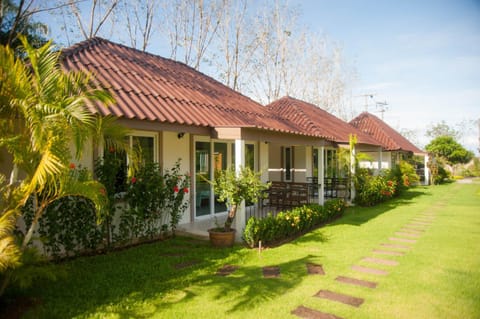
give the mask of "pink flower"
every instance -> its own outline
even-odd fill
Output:
[[[135,184],[137,181],[136,177],[132,177],[131,182],[133,184]]]
[[[179,188],[176,184],[173,189],[175,193],[178,193],[179,192]]]
[[[76,166],[74,163],[70,163],[69,166],[69,168],[73,170],[74,168],[75,170]]]

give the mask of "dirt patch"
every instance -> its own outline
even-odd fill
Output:
[[[395,251],[379,250],[373,250],[373,253],[378,254],[386,255],[397,256],[401,256],[405,254],[404,252]]]
[[[311,263],[307,263],[306,265],[307,269],[307,273],[310,275],[314,275],[316,274],[321,275],[325,275],[325,272],[322,266],[323,265]]]
[[[234,265],[224,265],[223,267],[218,269],[216,273],[216,275],[221,276],[227,276],[231,274],[236,271],[239,267]]]
[[[341,317],[339,317],[332,314],[326,313],[306,307],[302,305],[291,311],[292,316],[293,315],[297,315],[295,316],[308,319],[344,319]]]
[[[373,288],[376,288],[378,284],[375,282],[367,281],[349,277],[342,276],[338,276],[335,280],[340,282],[354,285],[359,286],[375,289]]]
[[[385,270],[378,269],[374,268],[366,267],[354,265],[351,268],[356,271],[369,274],[380,275],[386,275],[389,273]]]
[[[191,261],[187,261],[180,263],[174,265],[174,268],[177,270],[183,269],[200,263],[200,261],[196,260],[189,260]]]
[[[394,260],[383,259],[370,257],[366,257],[362,259],[362,261],[374,263],[384,265],[395,266],[399,264],[399,262]]]
[[[334,301],[349,305],[356,307],[359,307],[362,303],[363,305],[364,300],[363,298],[359,298],[348,295],[343,294],[334,292],[327,290],[321,290],[313,296],[317,297]]]
[[[280,268],[277,266],[270,266],[266,267],[263,267],[262,269],[264,278],[275,278],[280,277]]]

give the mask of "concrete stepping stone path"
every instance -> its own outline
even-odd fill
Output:
[[[411,247],[403,245],[397,244],[382,243],[381,246],[389,248],[394,248],[398,249],[409,250]]]
[[[306,265],[307,269],[307,273],[310,275],[317,275],[315,274],[321,275],[325,275],[325,271],[323,269],[322,265],[311,263],[307,263]]]
[[[320,290],[313,296],[317,297],[330,300],[335,301],[355,307],[359,307],[364,301],[364,299],[340,293],[335,292],[328,290]]]
[[[387,275],[388,273],[388,271],[379,269],[361,266],[355,265],[354,265],[350,268],[353,270],[364,273],[378,275]]]
[[[370,257],[366,257],[361,260],[362,261],[367,262],[384,265],[392,266],[396,266],[400,263],[397,261],[393,260],[383,259]]]
[[[270,266],[266,267],[263,267],[262,269],[264,278],[275,278],[280,277],[280,268],[277,266]]]
[[[377,254],[385,255],[396,256],[402,256],[406,253],[397,251],[379,250],[377,249],[372,251],[374,252],[372,253]]]
[[[416,243],[416,240],[410,239],[400,238],[394,237],[390,237],[389,240],[398,242],[409,243]]]
[[[227,276],[231,274],[236,271],[239,267],[234,265],[224,265],[223,267],[218,269],[216,273],[219,276]]]
[[[398,236],[409,237],[418,238],[422,235],[420,234],[404,232],[396,232],[395,235]]]
[[[291,311],[291,314],[301,318],[312,319],[342,319],[344,318],[328,313],[326,313],[306,307],[302,305]]]
[[[370,288],[376,288],[378,284],[375,282],[367,281],[349,277],[341,276],[337,276],[339,277],[335,278],[336,281],[348,284]]]

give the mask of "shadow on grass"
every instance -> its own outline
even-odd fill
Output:
[[[428,194],[425,187],[416,187],[403,193],[398,197],[389,200],[370,207],[354,206],[347,209],[345,215],[329,224],[332,225],[338,225],[342,224],[355,225],[359,226],[379,216],[386,212],[396,208],[396,207],[401,206],[409,205],[413,204],[415,199],[421,196],[428,196]]]
[[[210,297],[216,303],[228,305],[225,315],[239,311],[243,311],[260,307],[264,303],[268,302],[276,298],[297,287],[307,275],[306,264],[313,261],[318,256],[313,255],[295,259],[284,263],[279,263],[271,266],[276,266],[280,268],[280,276],[276,278],[264,278],[262,272],[262,268],[258,266],[241,267],[232,274],[228,276],[218,276],[213,273],[198,278],[198,281],[208,286]],[[188,307],[188,302],[196,296],[189,291],[189,295],[185,291],[185,296],[180,300],[175,300],[175,307]],[[169,305],[163,304],[163,308],[169,307]],[[178,305],[179,302],[185,304],[184,306]]]
[[[156,304],[156,300],[161,300],[163,295],[173,290],[195,284],[201,284],[200,280],[205,280],[204,272],[211,272],[215,264],[225,260],[241,258],[247,251],[239,247],[228,249],[212,249],[207,241],[192,240],[187,238],[178,237],[170,240],[138,246],[133,248],[102,255],[80,258],[55,265],[59,271],[64,271],[67,275],[59,281],[54,282],[38,281],[25,293],[30,296],[40,298],[42,304],[26,314],[25,318],[67,318],[81,316],[93,316],[102,317],[113,314],[118,314],[118,318],[150,318],[153,313],[142,308],[144,302]]]

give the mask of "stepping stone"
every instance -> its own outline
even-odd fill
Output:
[[[276,278],[280,276],[280,268],[277,266],[270,266],[268,267],[263,267],[263,270],[262,268],[264,278]]]
[[[373,253],[378,254],[388,255],[395,256],[401,256],[405,254],[404,252],[393,251],[381,250],[373,250]]]
[[[334,301],[349,305],[356,307],[358,307],[364,302],[364,298],[359,298],[352,296],[334,292],[333,291],[325,290],[321,290],[318,292],[313,296],[317,297]]]
[[[398,236],[412,237],[417,238],[421,237],[421,234],[410,233],[406,232],[396,232],[395,235]]]
[[[399,231],[403,232],[420,233],[422,233],[426,231],[423,229],[407,228],[409,227],[405,226]]]
[[[431,224],[432,223],[428,222],[417,221],[414,220],[410,222],[411,225],[415,225],[430,226]]]
[[[329,313],[326,313],[306,307],[302,305],[291,311],[291,315],[296,315],[297,317],[309,319],[344,319],[341,317],[339,317]]]
[[[200,263],[200,261],[196,260],[190,260],[192,261],[188,261],[181,263],[179,263],[174,265],[174,268],[178,270],[186,268]]]
[[[383,243],[382,245],[381,243],[381,246],[389,248],[405,249],[407,250],[411,248],[410,246],[406,246],[397,244],[387,244]]]
[[[160,256],[165,257],[182,257],[186,255],[182,253],[162,253],[164,254],[160,254]]]
[[[387,271],[374,268],[365,267],[361,266],[353,265],[351,268],[356,271],[369,274],[380,275],[387,275],[388,273]]]
[[[372,289],[377,287],[377,283],[375,282],[367,281],[349,277],[342,276],[338,276],[335,280],[340,282],[354,285],[359,286],[370,288],[372,288]]]
[[[216,273],[219,276],[227,276],[231,274],[239,268],[238,266],[232,265],[224,265],[223,267],[218,269]]]
[[[394,241],[409,243],[416,243],[416,240],[410,239],[400,238],[394,237],[390,237],[389,240]]]
[[[374,263],[384,265],[395,266],[399,264],[399,262],[394,260],[381,259],[377,258],[370,257],[366,257],[362,259],[362,261]]]
[[[322,265],[311,263],[307,263],[306,265],[308,274],[311,275],[317,274],[321,275],[325,275],[325,271],[323,269]]]

